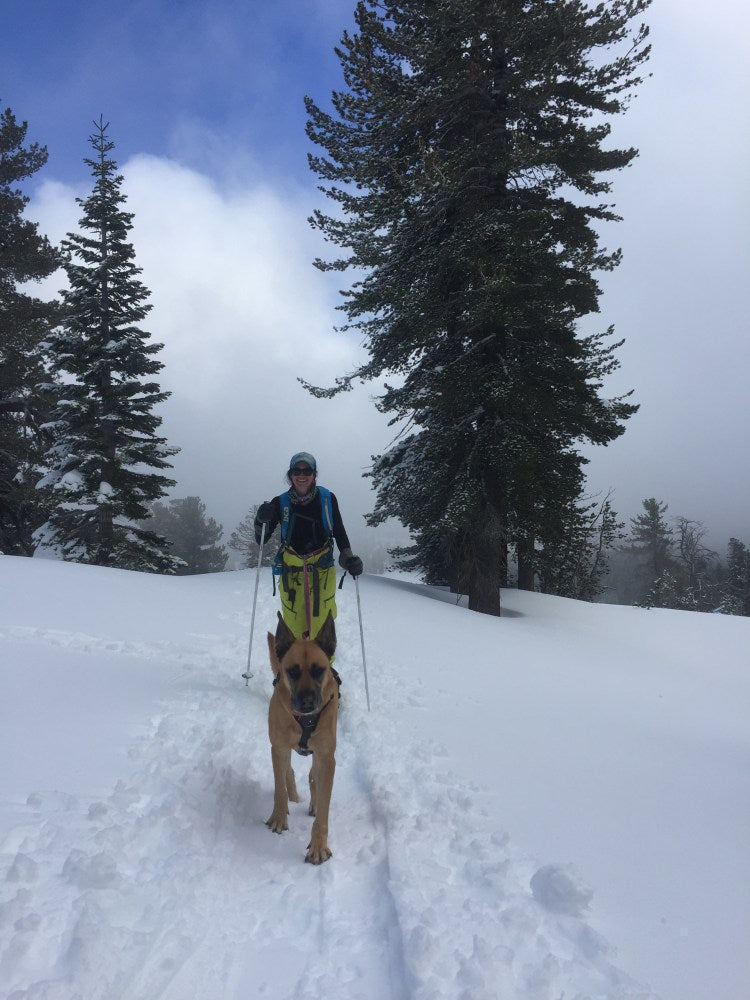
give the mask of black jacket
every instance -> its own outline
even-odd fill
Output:
[[[328,539],[328,530],[324,524],[321,497],[319,491],[314,499],[307,504],[291,502],[291,510],[286,543],[301,555],[321,549]],[[331,501],[333,525],[333,535],[340,552],[351,547],[347,534],[342,521],[336,496],[331,491]],[[281,496],[276,496],[270,501],[274,507],[276,516],[266,527],[266,541],[272,535],[281,519]],[[256,541],[260,543],[261,531],[261,523],[256,519],[254,525]]]

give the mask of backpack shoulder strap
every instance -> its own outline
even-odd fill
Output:
[[[289,491],[287,491],[280,496],[281,515],[280,528],[281,541],[283,543],[286,539],[289,527],[291,503]]]
[[[331,491],[319,485],[318,490],[321,497],[321,507],[324,527],[327,533],[329,538],[333,535],[333,517],[331,495]]]
[[[281,575],[283,567],[282,555],[286,546],[286,539],[288,532],[290,520],[290,508],[291,502],[288,490],[280,496],[281,517],[280,526],[281,543],[278,549],[272,565],[272,572],[274,577]],[[275,578],[274,580],[274,594],[275,592]]]

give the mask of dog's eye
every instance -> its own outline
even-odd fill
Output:
[[[288,668],[287,669],[287,675],[291,680],[296,681],[300,679],[301,675],[301,669],[297,664]]]
[[[318,682],[325,672],[325,668],[316,665],[311,668],[310,672],[313,679]]]

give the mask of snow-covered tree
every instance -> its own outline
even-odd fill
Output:
[[[641,581],[640,596],[636,602],[639,606],[654,607],[672,607],[681,606],[683,588],[679,584],[677,567],[674,551],[675,546],[674,531],[665,516],[669,506],[652,497],[642,501],[643,513],[631,519],[629,550],[639,560]]]
[[[715,609],[718,599],[716,580],[718,555],[703,543],[707,530],[701,522],[697,522],[681,516],[676,519],[676,556],[684,591],[683,606],[699,611],[710,611]]]
[[[370,358],[331,389],[312,389],[323,397],[345,390],[357,379],[391,378],[377,404],[402,430],[392,448],[372,461],[377,502],[371,525],[396,516],[412,530],[417,541],[416,559],[440,546],[451,578],[468,594],[471,609],[496,614],[507,545],[517,545],[521,562],[550,528],[551,511],[562,514],[577,497],[584,461],[574,446],[582,439],[604,445],[621,434],[634,405],[602,397],[603,380],[618,364],[609,331],[581,337],[576,322],[597,310],[600,291],[595,274],[618,265],[620,254],[601,247],[598,224],[618,218],[608,202],[612,173],[630,164],[637,151],[611,146],[609,118],[624,111],[648,53],[647,28],[633,24],[651,0],[622,0],[591,6],[580,0],[392,0],[361,0],[355,9],[356,33],[345,33],[338,50],[347,89],[333,94],[331,113],[307,99],[309,136],[322,150],[310,161],[335,209],[314,214],[312,222],[343,255],[317,264],[322,270],[355,270],[357,276],[342,305],[350,325],[361,333]]]
[[[162,474],[177,450],[156,434],[162,420],[153,409],[169,396],[152,378],[164,367],[155,357],[163,345],[150,342],[150,335],[140,327],[151,308],[129,238],[133,215],[123,210],[122,179],[110,154],[114,144],[107,136],[107,125],[101,119],[90,138],[95,156],[87,161],[95,182],[90,196],[77,200],[83,211],[79,233],[69,235],[62,245],[70,287],[63,294],[63,321],[50,340],[52,362],[64,381],[49,426],[54,442],[47,455],[49,471],[40,483],[53,489],[54,509],[35,537],[39,546],[67,560],[156,572],[174,569],[165,540],[138,522],[147,517],[150,504],[163,495],[175,482]]]
[[[637,607],[684,610],[697,610],[692,594],[688,592],[683,583],[672,570],[664,570],[660,576],[654,580],[648,593],[636,603]]]
[[[720,602],[718,610],[723,613],[744,616],[750,616],[750,551],[745,543],[734,537],[729,540],[725,575],[720,587]]]
[[[657,578],[665,570],[673,565],[674,533],[665,516],[668,509],[668,504],[657,501],[654,497],[642,500],[643,512],[631,520],[631,528],[630,541],[632,550],[643,558],[653,579]]]
[[[198,496],[191,496],[181,499],[173,499],[167,504],[157,502],[153,506],[150,527],[168,540],[173,555],[178,562],[177,575],[191,575],[224,571],[227,560],[227,551],[220,543],[224,528],[211,517],[207,517],[205,504]]]
[[[46,517],[45,503],[48,494],[35,488],[39,475],[39,464],[46,445],[40,428],[48,404],[49,376],[45,366],[43,344],[55,318],[56,304],[42,300],[21,289],[23,284],[49,277],[60,265],[59,255],[46,238],[39,234],[37,225],[23,216],[29,199],[17,185],[41,169],[47,161],[47,149],[35,143],[26,146],[27,122],[17,122],[12,110],[6,108],[0,115],[0,553],[31,555],[33,551],[32,532]]]
[[[610,550],[617,540],[623,537],[622,529],[625,523],[619,522],[608,497],[600,503],[593,502],[581,505],[574,505],[562,521],[564,530],[558,537],[550,539],[535,555],[540,590],[544,593],[590,601],[594,601],[603,591]]]

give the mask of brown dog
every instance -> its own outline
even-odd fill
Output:
[[[336,646],[335,625],[330,613],[315,639],[296,639],[279,614],[276,635],[268,634],[269,653],[274,676],[274,688],[269,707],[269,733],[275,785],[273,811],[266,823],[272,831],[279,834],[288,829],[288,801],[300,802],[290,756],[293,749],[304,755],[312,753],[313,759],[309,777],[310,791],[309,814],[315,817],[305,861],[317,864],[325,862],[332,854],[327,844],[329,807],[334,777],[337,722],[339,704],[338,685],[330,665]]]

